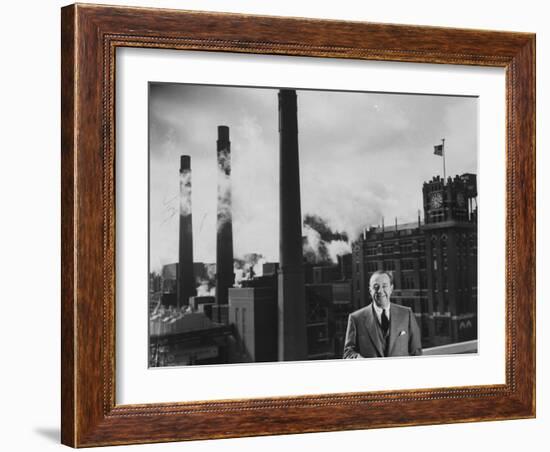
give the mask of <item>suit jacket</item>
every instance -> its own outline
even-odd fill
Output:
[[[371,302],[368,306],[354,312],[349,315],[343,358],[349,359],[379,357],[383,357],[384,345],[380,340],[376,330],[378,321]],[[422,350],[419,328],[414,315],[410,308],[390,303],[389,352],[388,356],[401,356],[422,355]]]

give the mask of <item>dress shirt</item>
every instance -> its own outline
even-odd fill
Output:
[[[380,325],[382,324],[381,318],[383,310],[384,311],[385,311],[389,322],[390,318],[390,307],[385,308],[385,309],[380,307],[374,302],[372,302],[375,314]]]

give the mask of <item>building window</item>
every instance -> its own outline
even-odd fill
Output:
[[[395,270],[395,262],[392,260],[388,260],[384,261],[383,269],[386,271],[391,271]]]
[[[384,245],[383,248],[383,253],[385,254],[389,254],[393,253],[394,249],[393,245],[389,244],[390,245]]]
[[[404,270],[413,270],[414,268],[414,260],[410,259],[406,259],[401,262],[401,269]]]

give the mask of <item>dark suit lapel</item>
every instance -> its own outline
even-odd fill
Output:
[[[377,326],[375,323],[376,321],[372,305],[369,305],[365,312],[365,322],[367,331],[372,342],[377,351],[380,356],[384,356],[383,349],[381,344],[379,340],[379,337],[377,333]]]
[[[389,350],[388,356],[392,356],[391,355],[395,341],[398,335],[401,330],[406,330],[406,328],[402,328],[403,318],[401,314],[403,310],[396,309],[392,303],[390,306],[390,329],[389,346],[388,350]]]

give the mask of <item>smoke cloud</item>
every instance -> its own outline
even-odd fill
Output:
[[[235,286],[240,287],[242,281],[263,275],[263,264],[267,262],[264,256],[258,253],[245,254],[242,258],[234,258]]]
[[[338,257],[348,254],[352,252],[350,243],[346,241],[340,240],[333,240],[326,245],[328,253],[330,258],[333,263],[338,263]]]
[[[215,286],[211,286],[208,281],[205,280],[196,288],[197,292],[197,296],[215,296]]]
[[[229,150],[225,149],[218,152],[218,191],[217,224],[218,230],[226,223],[232,220],[231,184],[231,166]]]
[[[216,264],[204,263],[206,264],[202,264],[203,269],[195,269],[195,276],[197,287],[196,285],[197,296],[215,296],[215,284],[216,268]]]
[[[184,170],[180,172],[180,177],[179,181],[180,187],[180,215],[185,216],[190,215],[192,212],[191,187],[191,170]]]
[[[351,247],[346,233],[333,231],[329,226],[326,220],[316,215],[307,214],[304,219],[303,232],[304,236],[303,247],[303,254],[306,261],[313,264],[329,264],[338,262],[338,256],[340,256],[351,253]]]

